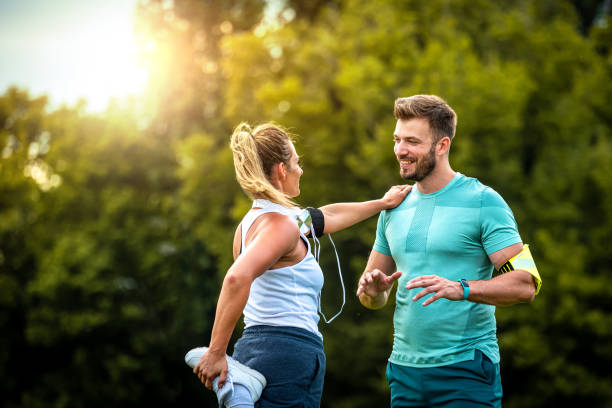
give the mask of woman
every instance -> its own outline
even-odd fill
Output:
[[[257,404],[261,407],[319,407],[321,398],[325,366],[322,337],[318,329],[319,296],[323,283],[323,274],[311,252],[308,240],[297,224],[295,216],[297,208],[292,199],[300,194],[299,181],[303,172],[299,164],[299,159],[292,142],[284,130],[272,124],[261,125],[253,130],[246,124],[241,124],[234,130],[230,145],[233,152],[236,177],[243,190],[254,200],[253,208],[246,214],[236,231],[233,244],[234,262],[225,276],[218,301],[209,349],[202,356],[193,371],[210,390],[216,377],[220,389],[224,385],[228,371],[226,350],[235,325],[243,312],[246,328],[234,348],[234,359],[264,375],[267,383]],[[394,186],[381,199],[359,203],[342,203],[327,205],[313,212],[314,218],[322,214],[322,233],[331,233],[350,226],[383,210],[399,205],[410,190],[410,186]]]

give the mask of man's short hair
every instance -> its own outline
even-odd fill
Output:
[[[415,118],[424,118],[428,120],[434,142],[438,141],[444,137],[448,137],[452,140],[455,134],[457,120],[457,116],[453,109],[441,98],[435,95],[413,95],[415,96],[400,98],[396,99],[394,107],[394,115],[397,120],[409,120]]]

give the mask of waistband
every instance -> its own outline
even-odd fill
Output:
[[[276,336],[284,337],[303,342],[318,347],[323,347],[323,342],[321,337],[305,329],[297,327],[282,326],[255,325],[244,329],[242,337],[258,337],[271,335]]]

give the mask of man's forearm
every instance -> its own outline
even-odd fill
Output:
[[[535,286],[532,275],[527,272],[520,270],[516,270],[495,277],[489,280],[483,280],[469,281],[470,288],[468,300],[473,302],[493,305],[498,306],[509,306],[517,303],[530,302],[535,298]]]

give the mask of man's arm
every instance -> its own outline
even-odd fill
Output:
[[[535,296],[535,284],[532,276],[529,272],[522,270],[513,270],[495,277],[489,280],[481,280],[467,281],[470,286],[468,300],[473,302],[501,306],[506,306],[523,302],[532,302]],[[435,275],[427,275],[413,279],[407,283],[406,289],[421,287],[425,288],[412,298],[415,301],[431,293],[435,293],[422,304],[426,306],[441,298],[452,300],[462,300],[464,292],[462,285],[458,282],[449,280]],[[489,257],[496,269],[500,268],[505,262],[522,251],[522,242],[507,247],[493,253]]]
[[[534,301],[536,287],[533,276],[529,272],[522,270],[513,270],[497,276],[489,280],[480,280],[468,282],[470,285],[470,290],[468,299],[474,302],[503,306]],[[523,243],[518,243],[502,249],[491,254],[489,258],[497,271],[507,261],[518,254],[523,250]]]
[[[401,276],[401,272],[394,272],[396,266],[392,257],[372,249],[364,272],[359,281],[357,294],[362,305],[369,309],[380,309],[387,303],[388,297],[395,281]]]

